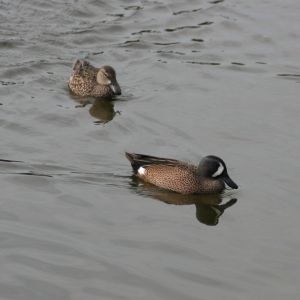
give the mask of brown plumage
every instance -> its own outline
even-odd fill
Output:
[[[74,64],[71,76],[68,83],[69,87],[74,94],[78,96],[84,97],[88,96],[106,98],[111,98],[122,93],[119,85],[116,79],[116,74],[114,69],[110,66],[104,66],[100,68],[96,68],[86,61],[77,59]]]
[[[207,156],[202,159],[198,167],[178,160],[133,153],[126,153],[127,158],[131,164],[135,175],[146,182],[148,182],[162,188],[170,190],[183,194],[221,193],[225,187],[225,181],[231,188],[238,188],[238,186],[232,181],[228,175],[226,166],[223,160],[215,156]]]

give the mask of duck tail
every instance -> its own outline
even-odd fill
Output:
[[[135,160],[135,155],[136,154],[132,153],[125,152],[125,155],[126,157],[129,161],[130,162],[134,172],[136,174],[141,165],[141,164],[136,161]]]
[[[79,71],[80,68],[82,63],[80,59],[76,59],[73,64],[73,71]]]

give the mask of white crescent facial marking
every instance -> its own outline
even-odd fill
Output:
[[[219,166],[217,170],[213,175],[212,173],[212,177],[216,177],[222,174],[224,170],[224,166],[220,163],[219,162]]]
[[[139,167],[138,172],[139,175],[144,175],[146,171],[146,169],[142,167]]]

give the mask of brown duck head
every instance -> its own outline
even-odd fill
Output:
[[[110,66],[102,66],[99,70],[96,78],[98,83],[102,85],[109,86],[109,87],[112,91],[114,95],[121,95],[121,89],[116,79],[116,73],[114,69]]]

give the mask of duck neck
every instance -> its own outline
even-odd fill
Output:
[[[225,187],[225,185],[223,181],[219,179],[210,179],[210,178],[202,181],[203,190],[207,193],[219,193],[223,191]]]
[[[109,86],[97,84],[93,89],[91,95],[97,97],[105,97],[110,98],[114,96],[114,94],[110,88]]]

